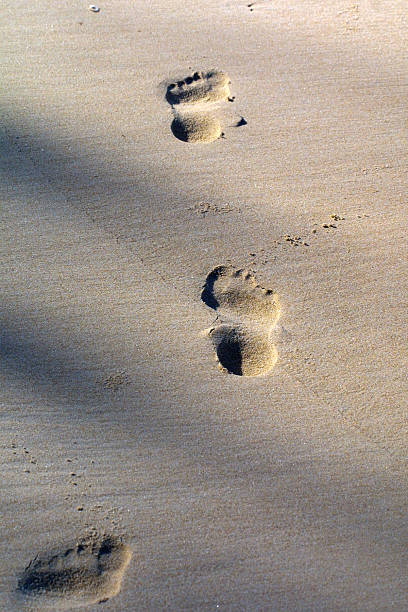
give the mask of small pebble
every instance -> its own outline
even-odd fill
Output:
[[[100,11],[100,8],[98,6],[94,5],[90,5],[89,8],[89,10],[96,13]]]

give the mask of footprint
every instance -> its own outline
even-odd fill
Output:
[[[230,81],[226,73],[219,71],[211,71],[204,74],[200,71],[176,83],[172,83],[167,87],[166,99],[172,105],[175,117],[171,126],[172,132],[177,138],[186,142],[212,142],[222,135],[221,123],[214,113],[216,103],[226,100],[230,97],[229,85]]]
[[[74,547],[52,554],[40,555],[31,561],[23,573],[18,583],[18,589],[21,595],[25,596],[34,607],[58,609],[66,609],[105,601],[119,593],[124,572],[131,558],[131,550],[118,539],[112,536],[105,536],[101,538],[91,538],[80,542]]]
[[[201,102],[215,102],[228,99],[230,94],[229,87],[230,79],[226,73],[219,71],[211,71],[207,73],[203,73],[200,71],[183,80],[170,84],[167,89],[167,100],[172,105],[176,104],[187,103],[189,104]]]
[[[220,364],[231,373],[244,376],[257,376],[265,374],[271,370],[277,361],[277,352],[275,347],[269,340],[272,329],[280,317],[280,306],[277,294],[258,285],[253,275],[248,271],[236,269],[231,266],[218,266],[207,277],[202,293],[202,300],[209,306],[218,312],[222,323],[211,329],[209,333],[215,347]]]

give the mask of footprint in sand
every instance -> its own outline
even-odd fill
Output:
[[[222,134],[221,124],[215,113],[217,103],[228,99],[230,94],[229,85],[230,81],[228,75],[220,71],[211,71],[206,73],[198,72],[176,83],[172,83],[167,87],[166,99],[172,105],[175,116],[171,126],[173,134],[179,139],[186,142],[199,143],[211,142],[219,138]]]
[[[272,329],[275,325],[280,315],[280,306],[277,294],[258,285],[253,275],[248,271],[236,269],[231,266],[218,266],[208,276],[202,292],[202,300],[219,314],[220,324],[208,331],[215,347],[220,364],[231,373],[244,376],[256,376],[265,374],[272,369],[277,360],[277,351],[274,345],[269,340]]]
[[[82,541],[71,548],[52,554],[37,556],[28,566],[23,573],[18,583],[19,593],[25,597],[34,608],[50,608],[57,610],[78,607],[89,604],[99,603],[117,595],[120,589],[124,572],[131,558],[131,550],[118,539],[112,536],[106,536],[102,538],[92,538]]]

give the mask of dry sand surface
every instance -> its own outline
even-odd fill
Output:
[[[254,0],[192,0],[103,0],[95,13],[84,0],[9,0],[0,9],[2,74],[1,113],[1,500],[0,611],[13,612],[35,609],[129,612],[138,611],[408,611],[407,480],[407,178],[408,11],[403,0]]]

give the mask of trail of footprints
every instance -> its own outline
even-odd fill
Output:
[[[208,275],[202,294],[203,301],[217,312],[221,322],[209,331],[221,366],[228,371],[237,375],[254,376],[265,374],[273,368],[277,359],[277,351],[269,339],[271,331],[279,318],[280,310],[278,296],[273,291],[259,287],[251,273],[228,266],[219,266]],[[119,539],[113,536],[93,537],[82,540],[74,546],[59,551],[37,555],[29,564],[20,577],[18,584],[18,595],[33,609],[64,610],[102,602],[118,594],[124,574],[132,555],[130,548]],[[166,98],[173,108],[174,118],[171,128],[175,137],[187,142],[212,142],[222,135],[221,123],[215,113],[218,103],[229,98],[229,78],[224,72],[212,71],[207,73],[197,72],[183,80],[168,86]]]
[[[277,361],[277,349],[270,341],[270,335],[280,316],[280,306],[278,296],[272,290],[262,288],[250,272],[237,269],[231,266],[218,266],[208,274],[202,294],[202,300],[209,306],[218,312],[220,323],[211,329],[209,334],[215,348],[220,365],[229,372],[237,375],[248,376],[257,376],[265,374],[271,370]]]
[[[229,265],[216,267],[208,274],[201,296],[203,302],[217,312],[217,322],[209,331],[220,366],[228,372],[243,376],[258,376],[266,374],[274,367],[278,357],[276,348],[270,340],[271,333],[280,316],[280,304],[278,295],[272,290],[261,287],[250,272]],[[18,593],[32,609],[45,608],[55,610],[69,609],[102,602],[118,594],[124,574],[132,555],[130,548],[115,536],[97,536],[93,535],[64,550],[36,556],[22,574],[18,583]],[[221,124],[215,112],[220,102],[230,99],[229,78],[224,72],[212,71],[207,73],[197,72],[181,81],[168,85],[166,97],[173,109],[174,119],[171,128],[176,137],[185,142],[212,142],[222,135]],[[104,386],[115,390],[126,381],[125,372],[102,381]],[[297,246],[301,238],[285,236],[286,240]],[[203,215],[212,209],[208,204],[198,209]],[[340,215],[332,215],[333,221],[344,220]],[[323,228],[337,228],[334,224],[323,224]]]
[[[166,99],[172,105],[174,117],[171,127],[173,134],[182,141],[194,143],[208,143],[220,138],[222,134],[222,128],[216,112],[218,103],[227,100],[230,95],[229,85],[230,81],[226,73],[219,71],[212,71],[205,73],[199,71],[178,82],[170,84],[167,89]]]
[[[55,610],[69,609],[105,601],[116,595],[120,590],[123,574],[131,559],[131,551],[122,541],[113,536],[104,536],[85,539],[78,543],[74,547],[48,554],[40,555],[33,559],[23,573],[18,584],[19,594],[32,609],[45,608]]]
[[[220,366],[232,374],[252,377],[267,374],[274,366],[278,357],[276,348],[270,340],[270,335],[280,316],[280,304],[278,294],[272,290],[261,287],[251,272],[228,265],[215,267],[207,276],[201,295],[203,302],[217,312],[217,322],[208,332],[214,346]],[[105,601],[116,595],[120,590],[123,576],[132,556],[131,549],[115,536],[106,536],[98,538],[94,536],[60,552],[36,556],[27,567],[20,578],[18,588],[20,595],[26,599],[34,609],[42,608],[61,610]],[[123,372],[119,379],[111,377],[104,381],[104,386],[116,389],[116,385],[124,384]],[[345,218],[337,214],[330,217],[336,222]],[[199,92],[206,92],[210,100],[213,93],[204,87]],[[322,228],[337,227],[333,224],[322,224]],[[195,97],[195,92],[182,95]],[[179,87],[174,94],[179,94]],[[13,442],[12,448],[17,448]]]

